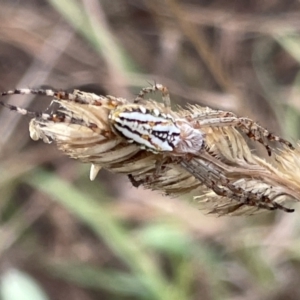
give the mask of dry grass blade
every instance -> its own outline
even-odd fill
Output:
[[[30,135],[35,140],[42,139],[45,143],[56,142],[58,148],[71,157],[92,165],[90,175],[91,181],[95,178],[100,169],[104,168],[113,172],[128,174],[134,186],[142,185],[146,188],[159,190],[168,195],[177,195],[196,190],[202,195],[195,198],[203,207],[206,203],[209,212],[220,215],[238,215],[278,209],[288,212],[294,211],[285,206],[289,199],[300,200],[299,179],[292,180],[293,168],[299,167],[299,149],[294,150],[290,143],[268,131],[249,119],[239,118],[230,112],[219,111],[192,105],[186,110],[180,108],[177,112],[171,111],[169,107],[150,100],[142,100],[145,93],[161,90],[165,103],[170,104],[168,90],[159,84],[149,88],[143,89],[136,101],[141,103],[131,104],[125,99],[108,96],[101,96],[76,90],[71,94],[47,90],[43,91],[39,90],[35,91],[26,89],[3,93],[2,95],[16,93],[21,94],[36,93],[54,97],[51,107],[52,114],[31,112],[2,102],[2,105],[23,114],[30,114],[35,116],[30,123]],[[277,155],[277,164],[270,164],[252,153],[245,140],[242,133],[265,146],[269,153],[272,151],[268,141],[277,141],[291,148]],[[201,138],[196,141],[203,150],[194,150],[195,134]],[[112,120],[119,120],[117,124],[121,129],[117,131]],[[186,148],[179,148],[180,142],[185,142]],[[156,141],[150,149],[146,146]],[[205,147],[202,146],[202,137],[205,141]],[[184,153],[179,151],[175,149],[184,149]]]

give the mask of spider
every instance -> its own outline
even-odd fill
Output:
[[[278,208],[290,212],[291,210],[280,205],[264,195],[254,194],[232,185],[224,172],[219,170],[217,165],[213,163],[202,165],[200,170],[191,167],[190,160],[194,157],[201,157],[205,152],[205,135],[200,129],[204,127],[226,127],[230,126],[240,129],[253,139],[263,144],[271,155],[271,149],[265,141],[265,138],[272,141],[278,141],[293,149],[292,144],[285,140],[271,133],[250,119],[237,117],[231,112],[218,111],[207,108],[197,110],[200,112],[194,114],[188,113],[184,116],[172,111],[169,93],[167,88],[160,84],[156,84],[152,86],[143,88],[133,102],[129,103],[124,99],[111,96],[102,96],[76,91],[69,93],[62,91],[26,89],[19,89],[0,93],[1,96],[16,94],[35,94],[53,97],[59,104],[63,101],[94,108],[107,106],[108,112],[108,122],[111,130],[118,136],[128,143],[133,143],[141,149],[146,150],[158,155],[154,173],[154,179],[161,172],[163,172],[164,158],[166,156],[173,158],[173,162],[179,162],[189,172],[218,195],[231,198],[245,204],[271,210]],[[1,101],[0,104],[23,115],[30,115],[34,117],[32,125],[32,139],[42,138],[48,142],[56,137],[57,132],[44,132],[36,130],[34,120],[42,120],[42,125],[46,126],[47,122],[73,124],[87,127],[96,133],[99,128],[93,121],[86,117],[78,115],[74,105],[70,109],[65,105],[55,113],[45,113],[33,112]],[[164,107],[144,99],[145,94],[158,91],[162,94]],[[136,181],[133,175],[129,173],[129,178],[134,186],[144,184],[144,180]],[[106,137],[108,133],[102,130],[101,134]],[[212,156],[207,161],[211,162]],[[72,156],[77,157],[75,152]],[[96,167],[98,173],[99,168]]]
[[[120,105],[110,112],[109,118],[113,131],[117,134],[123,137],[129,142],[135,142],[140,148],[157,154],[162,153],[174,155],[182,155],[187,153],[196,154],[200,152],[204,146],[204,133],[200,130],[195,128],[185,119],[173,115],[171,110],[169,94],[167,88],[159,84],[147,88],[143,88],[136,99],[134,100],[134,104],[130,104]],[[144,94],[158,90],[161,92],[165,108],[163,109],[159,106],[154,104],[154,102],[142,103]]]
[[[270,157],[272,152],[270,147],[265,140],[274,141],[281,143],[294,150],[294,146],[288,141],[270,132],[266,129],[254,121],[249,118],[243,117],[239,117],[232,112],[219,110],[214,110],[208,107],[203,108],[201,113],[191,115],[187,115],[186,118],[194,127],[200,130],[204,127],[215,127],[232,126],[239,129],[247,135],[251,139],[260,143],[264,145]],[[139,103],[143,101],[146,94],[158,91],[161,93],[163,102],[167,112],[171,112],[171,102],[169,93],[168,88],[160,84],[155,84],[149,87],[143,88],[135,99],[133,103]]]
[[[183,159],[179,162],[184,168],[208,187],[214,191],[217,195],[230,198],[239,201],[243,205],[255,206],[259,208],[270,210],[280,209],[286,212],[293,212],[294,210],[283,206],[274,200],[282,194],[280,194],[273,198],[263,193],[253,193],[252,190],[248,191],[235,187],[222,171],[218,170],[218,166],[212,162],[213,158],[209,157],[204,167],[200,168],[192,168],[190,161],[192,157],[188,159]],[[293,145],[289,142],[273,134],[249,118],[239,118],[234,114],[230,112],[219,111],[208,108],[203,108],[200,113],[186,115],[186,119],[188,120],[190,125],[200,130],[204,127],[216,127],[231,126],[240,129],[250,138],[263,144],[266,148],[270,156],[271,154],[271,147],[265,142],[265,138],[271,141],[277,141],[284,144],[290,148],[294,149]],[[167,88],[159,84],[154,84],[153,86],[142,89],[133,103],[140,103],[144,100],[144,96],[148,93],[159,91],[161,92],[163,101],[166,111],[171,112],[171,103],[169,93]],[[145,182],[141,180],[136,180],[130,173],[129,178],[133,186],[137,187]],[[194,155],[199,157],[203,156],[203,152],[199,151]],[[231,166],[225,166],[224,170],[231,169]],[[237,205],[236,210],[241,206]]]
[[[288,141],[280,137],[273,134],[249,118],[238,117],[231,112],[215,110],[208,108],[203,109],[203,113],[194,114],[186,117],[185,119],[172,116],[170,96],[167,88],[159,83],[152,86],[148,87],[142,89],[134,100],[134,104],[128,104],[125,99],[108,96],[98,96],[94,94],[87,94],[95,97],[86,97],[87,93],[77,91],[70,93],[63,91],[55,91],[48,89],[17,89],[0,93],[0,96],[4,96],[16,94],[26,95],[27,94],[44,95],[59,100],[64,100],[76,103],[100,106],[103,99],[108,99],[116,102],[109,115],[113,131],[126,138],[128,142],[134,142],[144,149],[157,153],[164,152],[185,153],[191,153],[196,154],[204,147],[204,135],[200,129],[204,127],[213,127],[232,126],[242,130],[249,138],[259,142],[265,146],[270,156],[271,154],[271,148],[264,140],[277,141],[293,149],[293,145]],[[34,112],[12,105],[0,101],[0,104],[5,107],[24,115],[31,115],[37,118],[42,118],[58,122],[68,122],[76,120],[64,120],[65,115],[59,114],[51,116],[45,113]],[[158,91],[162,94],[162,96],[165,112],[156,107],[149,108],[145,105],[139,104],[144,100],[145,94]]]

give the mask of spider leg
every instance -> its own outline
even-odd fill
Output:
[[[282,194],[277,194],[272,200],[271,198],[271,202],[273,205],[275,207],[286,212],[291,213],[295,211],[294,209],[288,208],[279,203],[275,201],[275,197],[276,198],[280,196],[287,195],[284,193],[280,193]]]
[[[294,151],[294,146],[288,141],[278,136],[273,134],[263,127],[259,125],[259,124],[248,118],[240,118],[229,112],[224,116],[224,112],[220,112],[221,116],[217,117],[213,112],[213,118],[209,118],[209,113],[207,118],[197,122],[200,128],[204,126],[216,126],[220,127],[225,126],[233,126],[238,128],[246,134],[249,138],[259,142],[264,145],[267,150],[269,155],[271,155],[271,147],[265,142],[265,138],[270,141],[275,141],[283,144],[287,146]],[[196,119],[197,121],[197,116]]]
[[[1,105],[6,108],[12,111],[14,111],[18,113],[23,115],[27,115],[36,118],[41,118],[47,120],[48,120],[51,118],[50,114],[40,112],[36,112],[28,110],[24,108],[19,107],[14,105],[8,104],[2,101],[0,101],[0,105]]]
[[[195,166],[184,160],[180,162],[182,166],[208,188],[214,191],[217,195],[235,200],[243,205],[254,206],[258,208],[262,208],[267,210],[271,210],[280,209],[286,212],[293,212],[294,210],[285,207],[281,205],[276,202],[271,198],[265,195],[264,196],[264,192],[254,192],[238,186],[235,186],[232,182],[227,176],[225,170],[223,170],[211,161],[197,159],[198,164],[199,165]],[[281,195],[276,194],[276,198]],[[238,205],[236,209],[240,208]]]
[[[195,171],[191,165],[186,161],[182,161],[181,164],[184,168],[203,183],[207,187],[213,190],[217,195],[233,199],[241,202],[242,195],[241,194],[242,191],[231,185],[229,180],[220,169],[216,165],[211,162],[203,161],[205,160],[198,160],[201,164],[199,167],[202,169]],[[243,197],[246,198],[245,194]]]
[[[134,103],[138,103],[142,100],[144,100],[144,96],[149,93],[152,93],[158,91],[161,93],[163,102],[165,107],[165,108],[169,110],[171,107],[171,102],[169,93],[168,88],[160,84],[154,83],[154,85],[148,87],[142,88],[137,97],[135,98]]]
[[[269,210],[274,210],[279,209],[284,211],[290,213],[294,212],[296,210],[288,208],[280,204],[272,199],[272,197],[267,196],[262,193],[254,193],[250,190],[246,191],[241,188],[236,187],[229,183],[228,187],[231,191],[237,194],[240,194],[240,201],[245,204],[251,206],[256,206],[259,208],[261,208]],[[276,194],[276,198],[282,195],[284,195],[284,193],[280,194]]]
[[[271,203],[275,206],[274,207],[289,213],[291,213],[295,211],[294,209],[288,208],[274,201]]]
[[[89,128],[94,131],[98,131],[98,128],[96,124],[92,123],[88,123],[84,120],[73,115],[71,112],[67,111],[59,111],[55,113],[51,114],[46,113],[42,112],[37,112],[25,109],[14,105],[8,104],[2,101],[0,101],[0,105],[12,111],[14,111],[18,113],[23,115],[27,115],[33,117],[33,118],[42,122],[64,123],[71,124],[75,124],[85,126]]]
[[[236,188],[231,185],[224,186],[220,186],[213,181],[210,188],[218,195],[236,200],[242,205],[251,206],[257,207],[259,209],[263,209],[272,211],[273,210],[280,209],[284,211],[290,213],[295,211],[285,207],[273,201],[268,197],[254,193],[250,191],[246,191],[240,188]],[[237,206],[236,210],[237,209],[241,206]]]
[[[101,100],[107,97],[99,96],[98,96],[94,94],[82,92],[78,90],[74,90],[74,91],[75,92],[71,93],[64,91],[57,91],[50,89],[30,89],[24,88],[26,89],[18,89],[6,91],[4,92],[0,92],[0,97],[4,96],[15,95],[38,95],[50,97],[59,100],[63,100],[77,103],[82,104],[88,104],[97,105],[101,104]]]
[[[143,180],[136,180],[133,176],[132,174],[128,174],[128,176],[127,176],[132,185],[137,188],[141,185],[145,183]]]
[[[291,149],[293,150],[295,149],[293,145],[288,141],[270,132],[266,129],[259,125],[259,124],[248,118],[238,118],[237,127],[239,127],[242,131],[246,133],[248,137],[253,139],[256,140],[261,143],[269,150],[268,145],[264,142],[264,138],[265,138],[270,141],[275,141],[285,145]]]
[[[153,181],[158,178],[160,173],[161,173],[164,166],[165,161],[163,159],[161,160],[156,160],[155,164],[155,168],[152,174],[146,176],[144,180],[136,180],[132,174],[128,174],[128,178],[133,186],[135,187],[139,187],[139,186]]]
[[[31,89],[25,88],[23,89],[19,89],[11,90],[3,92],[0,92],[0,96],[17,95],[27,95],[31,94],[36,95],[41,95],[51,97],[56,97],[56,96],[59,92],[49,89]]]

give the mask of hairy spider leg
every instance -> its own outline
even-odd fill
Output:
[[[170,95],[167,87],[164,86],[160,84],[155,83],[155,84],[149,87],[142,88],[137,97],[135,98],[134,103],[138,103],[143,100],[146,94],[151,93],[158,91],[161,93],[163,102],[166,109],[167,109],[167,113],[171,108],[171,104]]]
[[[193,119],[199,121],[199,127],[210,126],[222,127],[223,126],[233,126],[239,128],[251,139],[257,141],[265,146],[270,157],[272,151],[270,146],[265,142],[265,138],[270,141],[275,141],[283,144],[293,150],[295,149],[293,145],[288,141],[270,132],[259,124],[248,118],[238,117],[234,114],[230,112],[219,111],[210,113],[205,113],[205,116],[198,116]]]
[[[35,89],[26,88],[22,89],[19,89],[11,90],[3,92],[0,92],[0,97],[2,96],[17,95],[29,95],[29,94],[45,96],[53,98],[59,100],[63,100],[77,103],[82,104],[86,104],[99,105],[101,99],[103,99],[103,96],[98,96],[94,94],[86,93],[76,90],[75,89],[73,93],[71,93],[64,91],[58,91],[50,89]],[[109,96],[108,98],[112,100],[115,100],[116,98]],[[89,95],[93,95],[94,97],[89,96]]]

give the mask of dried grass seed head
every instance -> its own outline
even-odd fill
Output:
[[[276,168],[260,162],[251,152],[243,138],[237,130],[246,131],[239,125],[240,120],[230,115],[227,119],[222,117],[224,113],[206,108],[196,107],[191,107],[187,110],[180,109],[176,112],[164,113],[166,108],[160,104],[152,101],[145,101],[144,105],[134,106],[139,108],[139,114],[134,116],[129,112],[132,118],[126,123],[132,131],[137,128],[138,134],[142,136],[143,140],[130,144],[131,139],[127,135],[120,136],[111,122],[111,116],[119,110],[124,111],[134,105],[121,98],[98,96],[94,94],[75,91],[71,94],[63,92],[55,92],[38,90],[33,92],[49,96],[54,95],[54,101],[61,107],[53,113],[30,113],[26,110],[5,104],[4,106],[23,114],[31,114],[36,117],[30,122],[31,137],[36,140],[40,138],[47,142],[55,141],[60,149],[73,158],[92,164],[90,178],[94,179],[101,166],[113,171],[129,174],[141,181],[146,188],[158,189],[168,194],[179,194],[196,189],[214,188],[218,195],[212,192],[206,194],[211,196],[211,202],[218,201],[225,198],[225,205],[216,203],[211,212],[228,214],[228,207],[238,212],[245,206],[250,207],[254,206],[262,210],[281,208],[279,194],[288,195],[286,187],[281,191],[281,181],[273,179],[280,176],[280,171],[272,172]],[[173,130],[171,134],[180,132],[180,139],[175,141],[168,149],[173,151],[160,151],[166,148],[163,132],[158,132],[157,136],[162,138],[155,148],[157,154],[141,150],[145,145],[144,140],[146,135],[152,139],[154,125],[153,120],[147,117],[162,117],[157,123],[170,121],[169,125]],[[172,155],[182,152],[190,154],[197,145],[195,152],[199,158],[195,157],[184,167],[178,165],[178,159]],[[261,189],[250,188],[246,183],[252,175],[254,169],[261,178],[266,172],[273,173],[268,178],[268,183],[256,178],[252,179]],[[240,171],[232,179],[228,173],[234,167],[238,167]],[[263,191],[265,185],[278,192],[275,196]],[[18,90],[2,94],[23,93],[30,93],[30,90]],[[149,126],[142,129],[135,121],[143,121]],[[210,158],[199,168],[199,163],[203,162],[202,155]],[[204,136],[206,141],[206,151],[202,151]],[[266,131],[260,130],[258,134],[266,134]],[[160,160],[159,172],[157,172],[157,164]],[[178,146],[184,140],[185,146]],[[237,201],[231,206],[230,201]],[[193,168],[194,161],[197,167]],[[159,149],[159,144],[164,146]],[[160,126],[158,131],[162,131]],[[273,201],[275,197],[277,202]]]
[[[252,154],[243,137],[238,131],[239,127],[222,122],[217,127],[215,122],[211,125],[205,118],[204,127],[201,115],[213,115],[217,112],[199,107],[192,107],[188,110],[181,109],[170,114],[163,113],[164,107],[156,102],[146,101],[144,105],[131,104],[114,97],[114,105],[111,105],[111,98],[102,97],[100,103],[87,105],[73,102],[58,101],[64,107],[60,112],[66,114],[68,122],[41,122],[35,129],[42,138],[52,138],[57,142],[58,147],[74,158],[93,164],[91,170],[91,178],[95,177],[100,165],[114,172],[123,172],[132,175],[134,179],[140,181],[145,187],[163,191],[164,193],[176,195],[196,189],[203,189],[212,188],[217,194],[211,192],[207,194],[206,203],[210,204],[210,212],[218,214],[237,214],[247,211],[253,213],[257,211],[271,210],[279,208],[289,211],[281,205],[288,197],[288,192],[281,187],[278,181],[266,182],[260,179],[268,171],[274,178],[278,175],[267,163],[263,163]],[[195,137],[199,147],[195,152],[199,158],[195,156],[192,160],[200,162],[204,135],[206,140],[206,153],[216,160],[199,168],[199,163],[189,174],[188,167],[182,168],[176,163],[166,159],[165,153],[174,153],[182,141],[191,141]],[[238,167],[243,170],[232,178],[226,173],[233,167]],[[194,145],[188,142],[181,151],[190,153]],[[162,161],[160,169],[157,174],[156,161]],[[182,133],[188,133],[187,137],[182,138]],[[252,178],[254,171],[258,178]],[[162,131],[165,125],[168,132]],[[140,150],[144,148],[153,152]],[[167,140],[171,135],[173,140]]]

